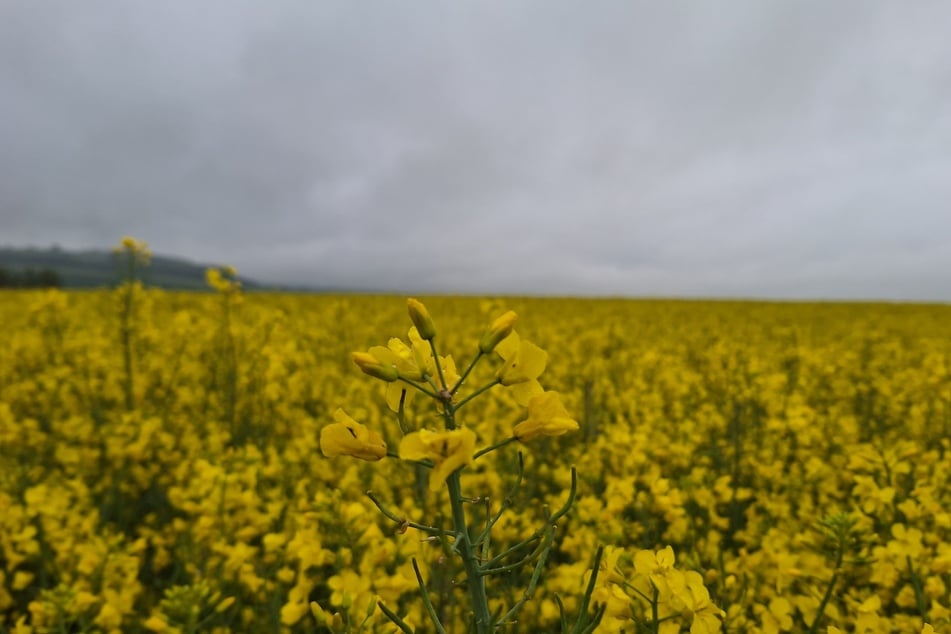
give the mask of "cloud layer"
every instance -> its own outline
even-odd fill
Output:
[[[102,247],[129,233],[148,240],[156,251],[236,264],[245,274],[265,280],[376,289],[452,292],[924,299],[951,300],[951,97],[951,5],[942,2],[660,3],[483,2],[475,3],[309,3],[102,1],[77,3],[65,1],[0,5],[0,242]]]

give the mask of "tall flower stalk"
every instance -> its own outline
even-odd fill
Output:
[[[135,406],[135,374],[133,349],[135,336],[135,317],[137,298],[142,289],[140,278],[142,270],[150,264],[151,253],[146,242],[127,236],[113,249],[118,276],[121,281],[117,289],[117,294],[119,301],[119,329],[120,341],[123,357],[123,391],[126,410],[131,411]]]
[[[387,383],[387,402],[396,411],[402,436],[396,453],[387,449],[379,433],[368,429],[338,409],[335,422],[322,429],[320,446],[327,457],[345,455],[370,461],[392,456],[429,470],[429,492],[445,489],[448,495],[450,527],[412,520],[395,513],[373,491],[367,494],[382,514],[405,530],[411,527],[426,533],[430,540],[442,544],[445,555],[458,558],[464,570],[471,630],[479,634],[490,634],[515,621],[522,606],[534,597],[553,547],[557,522],[571,510],[577,491],[577,475],[573,467],[567,502],[554,513],[547,513],[543,524],[518,544],[493,553],[491,532],[510,505],[511,494],[494,513],[484,497],[464,495],[461,474],[479,459],[512,444],[543,436],[555,436],[579,429],[577,423],[562,404],[558,393],[544,390],[538,381],[547,363],[547,353],[515,334],[516,313],[509,311],[492,322],[481,336],[472,359],[460,375],[451,356],[441,356],[437,341],[438,329],[423,303],[411,298],[406,305],[412,324],[407,342],[392,338],[386,347],[378,346],[353,354],[354,363],[367,375]],[[460,418],[460,412],[473,401],[497,389],[509,389],[516,402],[528,408],[527,418],[515,426],[510,435],[477,449],[477,434]],[[528,573],[528,587],[507,611],[494,613],[490,610],[490,579],[522,570]],[[404,411],[409,393],[422,394],[434,403],[442,418],[442,429],[406,430]],[[603,614],[603,607],[590,605],[599,567],[596,562],[580,611],[572,625],[563,614],[562,631],[577,633],[593,631]],[[437,633],[447,631],[415,559],[411,560],[426,613]],[[500,362],[494,377],[462,396],[468,378],[479,363],[489,361],[495,354]],[[414,631],[403,619],[381,601],[380,610],[405,633]],[[466,503],[485,504],[484,519],[466,512]],[[520,452],[513,496],[524,479],[524,463]]]

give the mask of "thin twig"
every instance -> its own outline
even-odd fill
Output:
[[[446,630],[441,623],[435,610],[419,569],[416,558],[412,558],[412,564],[417,581],[420,589],[423,602],[438,634],[446,634]]]
[[[367,491],[366,494],[376,506],[384,516],[400,525],[400,529],[413,528],[425,532],[432,535],[437,535],[441,533],[440,529],[408,520],[404,517],[400,517],[388,509],[376,496],[372,491]]]
[[[413,629],[400,617],[386,606],[381,600],[377,604],[383,613],[405,634],[414,634]]]

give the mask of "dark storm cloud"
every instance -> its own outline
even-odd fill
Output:
[[[234,263],[250,276],[277,281],[400,290],[791,297],[951,298],[951,212],[951,42],[944,33],[951,11],[944,3],[570,3],[564,2],[410,3],[94,2],[5,3],[0,9],[0,242],[108,247],[126,232],[148,240],[156,251]]]

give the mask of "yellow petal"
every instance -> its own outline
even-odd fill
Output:
[[[518,351],[520,344],[520,336],[513,330],[511,334],[498,343],[495,348],[495,352],[503,359],[507,360],[513,358]]]
[[[426,340],[430,340],[434,338],[436,334],[435,325],[429,312],[425,305],[413,298],[407,300],[408,313],[410,317],[421,337]]]
[[[495,349],[498,344],[505,339],[512,333],[514,325],[517,319],[517,314],[512,311],[508,311],[493,321],[481,338],[479,344],[480,351],[484,354],[488,353]]]
[[[438,490],[448,477],[458,469],[472,462],[476,440],[475,433],[466,427],[448,432],[446,432],[446,436],[443,440],[441,460],[436,459],[436,464],[430,478],[430,490],[434,491]]]
[[[406,391],[406,399],[404,402],[404,406],[410,397],[411,391],[407,389],[406,384],[399,382],[388,383],[385,397],[388,407],[394,412],[399,412],[399,405],[403,392]]]
[[[428,458],[428,445],[424,440],[423,434],[432,434],[427,430],[423,430],[418,432],[413,432],[405,436],[401,441],[399,447],[399,455],[401,459],[410,460],[423,460]]]
[[[379,460],[386,456],[387,450],[386,445],[381,436],[376,432],[371,431],[363,425],[354,420],[341,409],[337,409],[334,414],[336,422],[321,428],[320,445],[322,453],[327,457],[345,455],[368,461]]]
[[[472,430],[465,428],[455,430],[438,432],[422,430],[408,434],[400,443],[399,452],[401,458],[409,460],[419,460],[428,459],[433,462],[433,471],[430,478],[430,489],[434,491],[438,490],[450,474],[463,466],[472,462],[476,438]]]
[[[533,398],[542,395],[545,391],[536,378],[531,380],[511,386],[509,392],[517,403],[524,406],[529,404]]]
[[[521,341],[515,356],[505,358],[505,362],[498,372],[498,377],[503,386],[508,386],[538,378],[545,368],[547,361],[547,353],[539,347],[527,341]]]
[[[542,435],[555,436],[579,429],[578,423],[572,419],[563,405],[557,392],[550,391],[534,397],[530,400],[528,418],[514,427],[513,435],[520,440],[527,440]]]

